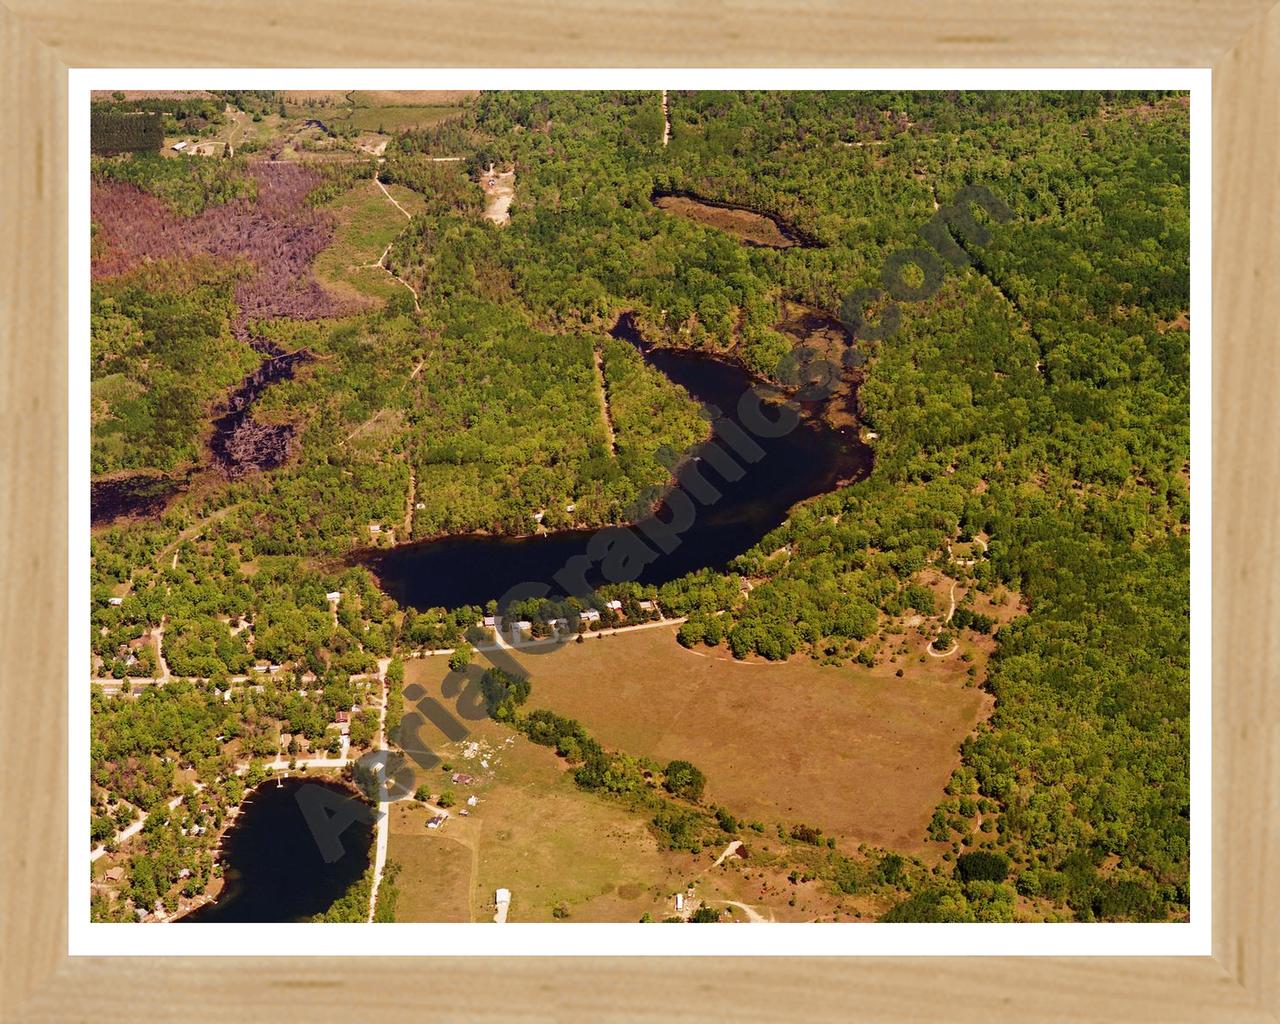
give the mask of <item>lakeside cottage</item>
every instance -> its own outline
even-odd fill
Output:
[[[622,602],[619,600],[611,600],[606,603],[606,608],[615,611],[620,611],[622,608]]]
[[[581,620],[585,622],[598,622],[600,619],[600,612],[593,608],[583,609],[580,615]]]

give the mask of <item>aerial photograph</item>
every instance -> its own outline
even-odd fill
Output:
[[[73,695],[90,703],[87,919],[115,923],[952,923],[1189,922],[1191,911],[1190,121],[1187,91],[364,91],[96,91],[90,102],[89,564],[89,659],[73,662]]]

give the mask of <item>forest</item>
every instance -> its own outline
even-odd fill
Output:
[[[93,473],[208,471],[159,517],[111,523],[93,535],[93,672],[103,678],[157,670],[155,637],[172,674],[216,681],[265,663],[340,681],[366,672],[374,659],[466,637],[480,609],[400,609],[342,557],[362,548],[478,531],[509,535],[617,522],[708,429],[693,401],[608,331],[624,310],[652,344],[710,351],[775,380],[793,342],[779,330],[786,302],[839,316],[846,295],[866,289],[871,324],[888,312],[886,267],[900,251],[932,244],[922,230],[965,186],[982,185],[1008,207],[1011,217],[949,232],[962,257],[928,298],[897,302],[898,329],[856,337],[857,418],[875,453],[870,476],[793,508],[783,525],[731,563],[645,592],[683,623],[678,642],[743,658],[808,657],[853,668],[886,658],[885,625],[908,614],[943,615],[921,574],[934,570],[995,602],[1016,593],[1023,611],[1003,626],[966,604],[947,625],[948,635],[995,636],[987,678],[996,711],[971,737],[925,838],[956,867],[955,877],[910,873],[890,920],[1181,920],[1189,903],[1189,127],[1184,93],[670,92],[671,143],[667,147],[656,93],[482,93],[439,124],[389,134],[381,164],[353,146],[347,162],[121,155],[94,158],[92,347]],[[365,257],[395,292],[340,297],[325,290],[310,268],[336,237],[332,203],[374,176],[423,196],[390,245]],[[209,468],[208,424],[265,353],[305,350],[315,357],[255,400],[255,419],[295,430],[290,458],[280,468],[228,480]],[[654,195],[683,193],[766,213],[812,243],[771,249],[657,208]],[[120,776],[115,704],[95,704],[105,791],[147,799],[177,791],[170,775],[140,782]],[[476,173],[490,165],[516,170],[510,223],[489,223]],[[183,729],[160,718],[156,741],[182,752]],[[977,538],[985,556],[962,563],[950,551]],[[276,98],[253,94],[241,109],[275,110]],[[557,744],[590,740],[547,722]],[[121,117],[139,105],[116,100],[103,110]],[[216,120],[218,112],[196,106],[176,112]],[[343,591],[334,622],[323,595]]]

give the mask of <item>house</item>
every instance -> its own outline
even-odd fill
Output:
[[[172,149],[177,152],[182,152],[188,148],[188,142],[184,140],[173,144]]]
[[[339,602],[341,597],[341,593],[336,591],[327,593],[326,596],[327,601],[335,604]]]
[[[110,869],[105,872],[105,877],[108,881],[115,882],[119,882],[123,880],[125,876],[125,869],[121,865]]]
[[[611,600],[605,603],[607,608],[613,611],[620,611],[622,608],[622,602],[619,600]]]
[[[511,624],[510,630],[513,641],[518,641],[525,632],[531,630],[533,624],[528,620],[520,620]]]
[[[511,899],[511,893],[509,889],[505,888],[498,888],[495,893],[495,905],[500,905],[504,903],[510,904]]]
[[[572,503],[567,504],[565,508],[566,512],[573,513],[576,509],[576,505]]]
[[[496,628],[497,621],[497,617],[493,615],[485,615],[482,620],[482,626],[489,628]]]
[[[557,618],[549,621],[548,625],[557,630],[567,628],[568,624],[568,618]]]
[[[123,601],[123,597],[110,597],[109,600],[109,605],[116,606],[122,605]]]
[[[588,608],[580,611],[580,617],[583,622],[598,622],[600,619],[600,612],[593,608]]]
[[[473,807],[477,805],[478,801],[476,795],[472,795],[467,798],[466,803],[468,807]]]
[[[683,912],[684,908],[685,898],[683,894],[675,894],[674,898],[675,910],[678,912]]]
[[[381,524],[375,523],[371,523],[369,526],[369,532],[374,535],[380,534],[382,530]]]
[[[656,610],[656,604],[652,601],[646,600],[638,602],[638,607],[643,611],[652,611]]]
[[[532,517],[537,523],[541,524],[545,516],[545,511],[539,511],[534,513]]]

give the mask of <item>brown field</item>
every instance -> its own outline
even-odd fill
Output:
[[[794,244],[769,217],[748,210],[717,207],[690,198],[678,196],[668,196],[657,199],[656,206],[672,214],[731,234],[748,243],[773,248],[788,248]]]
[[[494,890],[504,886],[513,892],[508,921],[552,921],[555,907],[563,905],[569,922],[634,922],[647,913],[657,922],[674,914],[674,893],[688,893],[687,915],[703,900],[725,909],[733,901],[747,906],[759,921],[870,920],[888,904],[878,895],[842,896],[821,881],[794,882],[789,879],[794,859],[772,829],[763,834],[744,832],[748,858],[730,857],[715,865],[724,848],[710,847],[697,854],[660,850],[648,826],[648,815],[603,796],[578,789],[554,753],[491,721],[467,722],[471,735],[461,743],[449,743],[429,725],[422,736],[451,769],[419,771],[418,783],[427,785],[434,800],[447,788],[458,801],[442,830],[427,831],[428,808],[413,800],[392,805],[388,859],[399,865],[397,921],[492,921]],[[409,662],[406,673],[449,707],[439,689],[441,657]],[[457,770],[475,776],[471,784],[453,784],[449,776]],[[458,813],[472,794],[479,800],[466,818]],[[739,906],[730,919],[744,922],[753,918]],[[471,759],[462,754],[471,741],[481,746]]]
[[[281,93],[286,103],[298,104],[313,100],[318,103],[327,103],[333,105],[350,105],[352,99],[364,106],[453,106],[472,96],[478,95],[479,90],[386,90],[364,91],[336,90],[288,90]]]
[[[674,626],[592,639],[544,655],[520,654],[534,685],[528,707],[546,707],[579,720],[604,746],[660,760],[689,759],[707,775],[706,802],[722,804],[741,817],[812,824],[843,838],[903,850],[921,849],[926,824],[959,758],[959,745],[991,707],[989,696],[971,684],[961,654],[968,649],[979,666],[986,658],[969,639],[961,639],[961,650],[947,658],[924,658],[924,642],[904,635],[894,642],[909,642],[911,652],[870,668],[824,667],[799,657],[785,663],[735,662],[723,648],[686,650],[674,641]],[[447,670],[442,658],[415,663],[415,679],[437,684]]]
[[[119,90],[125,100],[130,101],[142,99],[205,99],[212,98],[213,94],[204,90]],[[96,101],[114,99],[116,90],[93,90],[91,94],[91,100]]]

